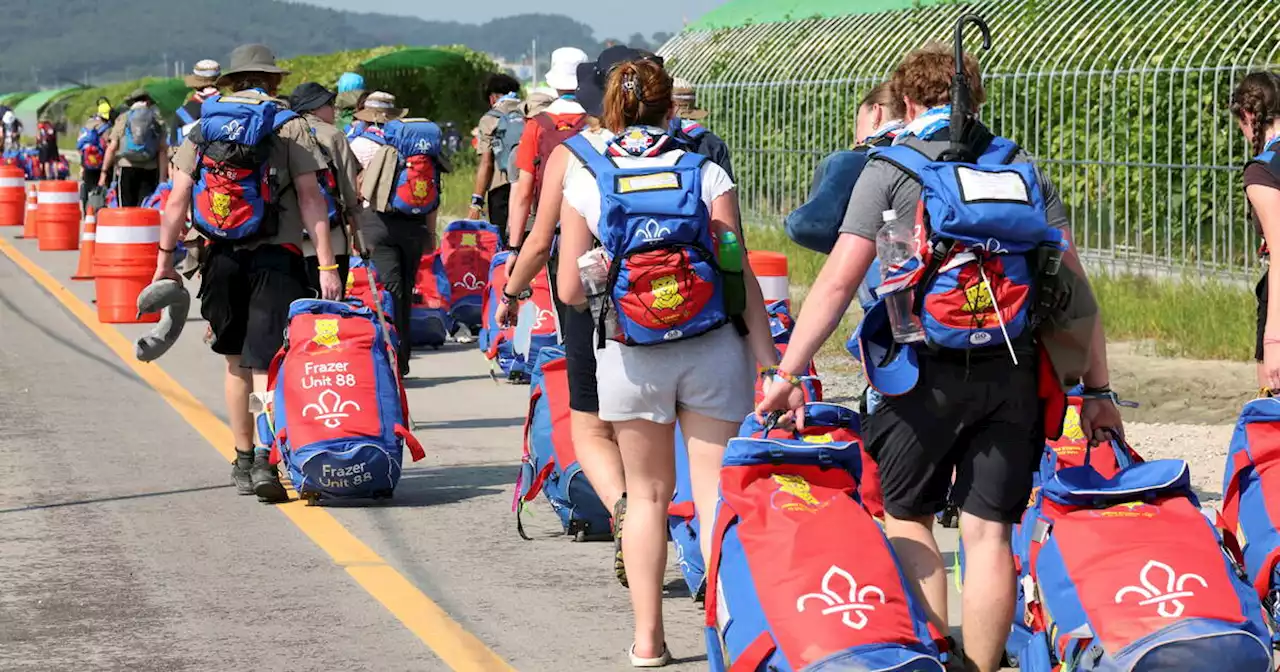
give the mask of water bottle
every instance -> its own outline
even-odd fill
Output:
[[[918,245],[914,226],[908,221],[900,220],[894,210],[887,210],[882,213],[883,224],[877,234],[876,243],[883,281],[891,280],[893,268],[901,266],[917,255]],[[919,317],[914,311],[915,301],[915,289],[909,287],[884,295],[894,339],[898,343],[913,343],[925,340],[925,333]]]
[[[609,276],[610,264],[603,248],[597,247],[578,258],[577,262],[581,280],[588,299],[588,303],[594,324],[599,328],[601,315],[605,313],[605,338],[613,338],[617,332],[617,324],[616,315],[612,310],[608,310],[609,300]]]
[[[731,231],[722,234],[719,239],[718,252],[718,264],[724,279],[724,300],[726,313],[731,316],[739,316],[746,313],[746,297],[745,282],[743,272],[743,254],[741,246],[735,233]]]

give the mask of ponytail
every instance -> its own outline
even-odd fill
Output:
[[[615,68],[608,78],[605,91],[603,125],[616,134],[630,126],[637,125],[664,126],[673,106],[672,95],[673,82],[671,76],[658,64],[649,60],[638,60],[624,63]]]
[[[1266,131],[1280,116],[1280,76],[1267,72],[1255,72],[1246,76],[1236,88],[1231,97],[1230,110],[1238,120],[1244,121],[1247,114],[1251,119],[1252,147],[1252,156],[1256,156],[1264,152],[1267,139]]]

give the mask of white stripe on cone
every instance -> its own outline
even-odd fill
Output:
[[[96,233],[83,233],[81,240],[84,241],[96,241]]]
[[[38,192],[37,204],[70,204],[79,203],[79,195],[75,192]]]
[[[107,226],[98,229],[96,241],[106,244],[113,244],[158,243],[161,229],[157,226],[143,227],[117,226]]]
[[[22,187],[25,182],[23,178],[0,178],[0,188],[5,188]]]

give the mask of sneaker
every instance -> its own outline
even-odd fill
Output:
[[[469,326],[461,324],[455,337],[456,342],[463,344],[470,344],[475,342],[475,339]]]
[[[237,457],[232,461],[232,479],[237,491],[239,495],[254,495],[254,489],[250,473],[253,465],[254,460],[253,453],[236,450]]]
[[[280,503],[289,501],[288,494],[280,480],[279,473],[275,466],[270,464],[269,455],[266,451],[256,451],[250,474],[251,476],[253,493],[257,495],[260,501],[267,503]]]
[[[615,505],[613,515],[614,566],[616,577],[624,588],[629,587],[625,566],[622,547],[622,538],[626,509],[626,497],[625,492]]]

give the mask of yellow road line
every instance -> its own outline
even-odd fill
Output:
[[[510,665],[477,638],[466,631],[441,608],[322,508],[308,507],[296,500],[277,508],[376,600],[386,608],[450,667],[461,672],[482,672],[515,671]],[[19,251],[6,239],[0,236],[0,251],[54,297],[167,402],[202,436],[229,461],[234,458],[234,441],[229,427],[159,366],[135,360],[133,344],[113,327],[98,321],[96,313],[50,274]]]

